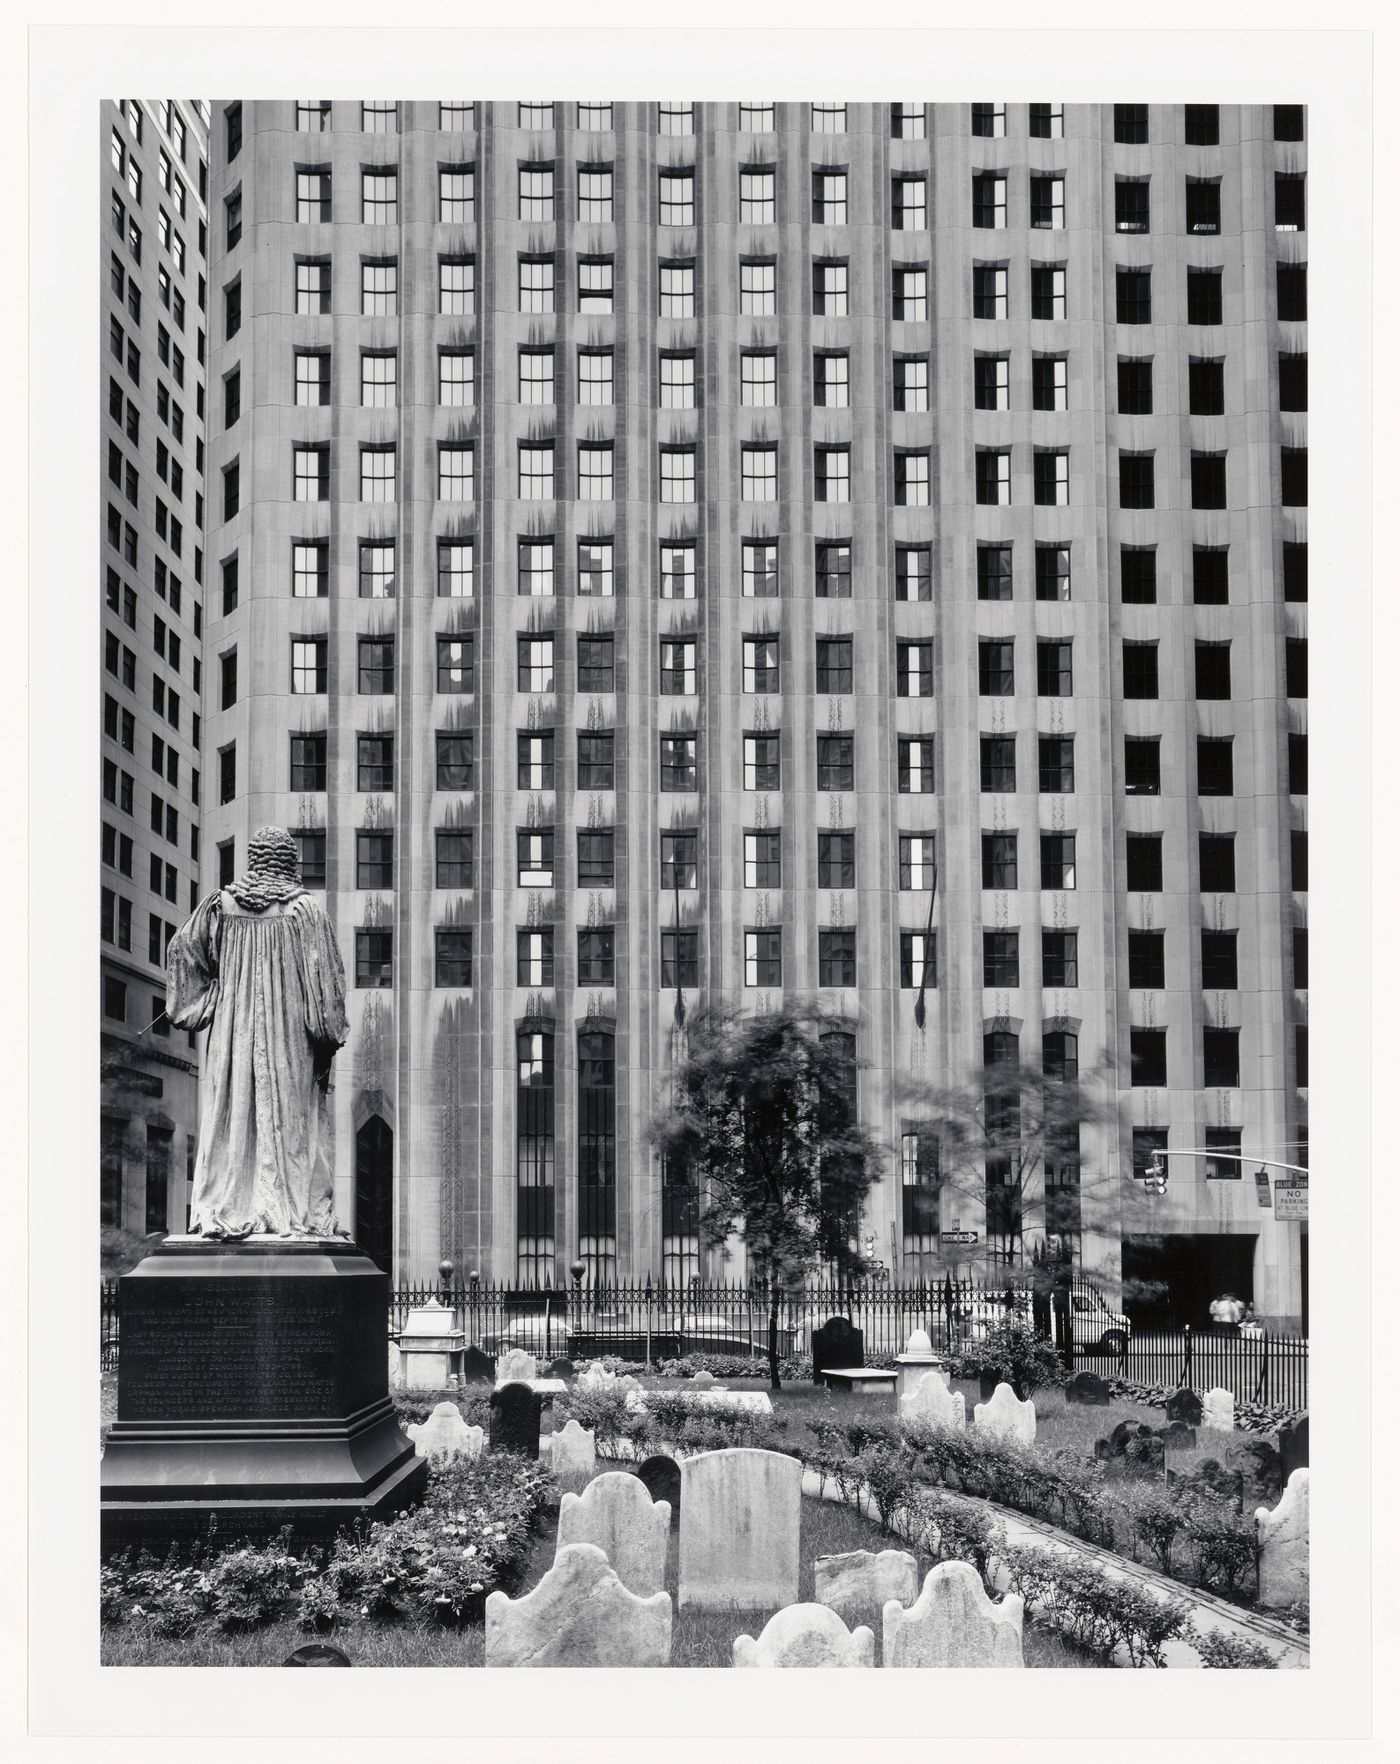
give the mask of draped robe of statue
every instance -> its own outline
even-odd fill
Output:
[[[250,907],[247,886],[234,885],[207,897],[170,943],[166,1016],[178,1027],[209,1031],[203,1064],[202,1117],[194,1179],[190,1231],[213,1237],[239,1237],[254,1232],[296,1236],[336,1235],[326,1083],[332,1056],[347,1036],[343,966],[330,920],[317,897],[284,880],[279,897]]]

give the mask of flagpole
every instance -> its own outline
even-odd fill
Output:
[[[922,1032],[926,1020],[925,997],[929,947],[932,936],[934,906],[936,898],[937,868],[936,858],[932,868],[932,881],[920,970],[920,981],[914,1007],[914,1021],[917,1028]]]

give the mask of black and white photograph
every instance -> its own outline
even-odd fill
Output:
[[[1213,70],[1164,36],[1159,67],[1105,32],[1103,66],[1075,67],[1069,32],[1004,67],[992,35],[791,32],[723,65],[738,32],[569,34],[538,55],[540,32],[330,33],[319,99],[279,95],[319,72],[310,33],[153,33],[150,69],[205,95],[156,99],[141,58],[95,32],[63,128],[91,227],[70,249],[82,364],[65,415],[81,487],[97,432],[98,505],[67,495],[61,639],[94,669],[67,746],[75,875],[63,1015],[83,1037],[29,1131],[73,1236],[45,1250],[85,1318],[68,1357],[31,1359],[31,1425],[61,1424],[75,1521],[65,1573],[82,1669],[115,1703],[72,1732],[201,1732],[199,1713],[142,1728],[143,1683],[221,1706],[207,1733],[275,1732],[285,1711],[375,1711],[348,1732],[413,1733],[414,1682],[493,1710],[480,1734],[745,1733],[825,1733],[1020,1734],[1131,1733],[1144,1689],[1169,1734],[1363,1734],[1367,1598],[1370,1330],[1368,755],[1370,575],[1369,426],[1369,296],[1369,187],[1335,210],[1344,150],[1367,160],[1366,54],[1317,28],[1317,72],[1264,21]],[[654,1672],[805,1668],[799,1679],[706,1679],[692,1725]],[[575,1723],[500,1668],[562,1668]],[[350,1668],[326,1696],[261,1668]],[[1322,1034],[1310,1084],[1313,920]],[[237,1726],[266,1681],[270,1727]],[[610,1727],[607,1686],[643,1724]],[[857,1697],[831,1667],[880,1673]]]

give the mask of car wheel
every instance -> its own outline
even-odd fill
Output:
[[[1128,1342],[1127,1336],[1121,1331],[1116,1329],[1105,1332],[1097,1345],[1098,1351],[1112,1354],[1121,1359],[1126,1353]]]

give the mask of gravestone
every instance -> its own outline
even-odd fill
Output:
[[[445,1388],[454,1377],[460,1377],[461,1361],[465,1346],[465,1334],[457,1326],[455,1310],[431,1297],[424,1305],[410,1308],[403,1327],[398,1335],[400,1376],[405,1390],[435,1390]]]
[[[627,1589],[600,1548],[587,1543],[574,1543],[560,1549],[551,1567],[532,1590],[516,1600],[497,1590],[488,1595],[485,1607],[485,1664],[489,1667],[661,1667],[669,1664],[672,1616],[670,1596],[662,1590],[644,1599]]]
[[[1201,1424],[1208,1430],[1227,1432],[1235,1431],[1235,1400],[1233,1392],[1218,1386],[1206,1392],[1203,1399]]]
[[[967,1562],[950,1560],[931,1569],[917,1600],[907,1609],[892,1599],[883,1608],[883,1663],[886,1668],[933,1667],[1023,1667],[1022,1638],[1024,1602],[1018,1595],[1007,1595],[998,1605],[989,1600],[977,1571]]]
[[[1310,1469],[1301,1467],[1291,1474],[1278,1505],[1271,1510],[1260,1506],[1255,1513],[1255,1530],[1260,1549],[1258,1605],[1267,1610],[1283,1609],[1309,1596],[1309,1513]]]
[[[350,1668],[353,1662],[340,1650],[326,1643],[311,1643],[298,1648],[281,1663],[284,1668]]]
[[[701,1369],[695,1373],[689,1381],[690,1387],[697,1390],[712,1389],[717,1382],[713,1374],[707,1369]]]
[[[927,1332],[919,1327],[911,1332],[903,1350],[906,1355],[913,1356],[920,1355],[931,1356],[933,1352],[931,1340]]]
[[[1237,1514],[1242,1511],[1243,1491],[1243,1478],[1239,1469],[1226,1469],[1217,1459],[1209,1458],[1202,1461],[1185,1480],[1190,1485],[1226,1504]]]
[[[923,1421],[933,1426],[949,1430],[964,1430],[966,1423],[964,1393],[950,1390],[939,1372],[930,1370],[921,1375],[917,1383],[899,1402],[900,1421]]]
[[[1035,1441],[1036,1413],[1032,1399],[1018,1400],[1009,1384],[998,1383],[989,1402],[979,1403],[974,1407],[974,1427],[994,1439],[1029,1445]]]
[[[797,1603],[802,1464],[783,1453],[749,1448],[729,1448],[688,1457],[681,1465],[682,1490],[679,1567],[679,1608],[773,1608]]]
[[[1295,1422],[1285,1422],[1278,1429],[1278,1448],[1281,1465],[1281,1475],[1286,1481],[1296,1469],[1309,1467],[1309,1422],[1306,1412]]]
[[[593,1432],[584,1429],[575,1419],[570,1419],[563,1429],[549,1436],[548,1442],[551,1467],[561,1489],[575,1493],[582,1491],[593,1477],[596,1465],[595,1440]]]
[[[424,1422],[407,1426],[405,1430],[419,1455],[431,1460],[452,1461],[459,1458],[476,1459],[481,1455],[484,1438],[481,1426],[468,1426],[455,1403],[444,1401],[436,1405]]]
[[[495,1381],[495,1360],[476,1345],[465,1349],[461,1363],[461,1379],[463,1386],[481,1385],[492,1386]]]
[[[567,1492],[561,1498],[556,1551],[575,1543],[589,1543],[601,1548],[625,1587],[645,1598],[664,1588],[672,1513],[667,1501],[654,1502],[638,1476],[609,1470],[595,1477],[581,1495]]]
[[[571,1359],[564,1357],[560,1357],[551,1361],[547,1369],[546,1376],[550,1379],[560,1379],[567,1383],[574,1382],[576,1375],[575,1367]]]
[[[1250,1437],[1230,1449],[1226,1461],[1230,1467],[1238,1467],[1242,1475],[1243,1497],[1246,1508],[1278,1500],[1283,1488],[1282,1463],[1279,1452],[1269,1439]]]
[[[660,1453],[648,1457],[635,1467],[633,1474],[642,1482],[652,1502],[669,1504],[671,1525],[678,1528],[681,1511],[682,1479],[680,1465],[676,1459],[668,1454]]]
[[[1165,1471],[1165,1446],[1162,1436],[1145,1429],[1136,1436],[1128,1440],[1121,1461],[1122,1475],[1130,1479],[1163,1478]]]
[[[774,1614],[757,1639],[741,1633],[732,1644],[732,1663],[734,1668],[874,1668],[874,1633],[868,1626],[849,1631],[839,1615],[825,1604],[794,1604]]]
[[[1197,1442],[1197,1431],[1185,1421],[1170,1421],[1161,1431],[1159,1436],[1165,1450],[1172,1451],[1195,1449]]]
[[[526,1383],[511,1382],[492,1391],[489,1399],[491,1412],[490,1447],[493,1452],[511,1450],[538,1460],[543,1398]]]
[[[1181,1420],[1194,1427],[1201,1424],[1203,1409],[1202,1399],[1192,1390],[1182,1387],[1171,1394],[1166,1400],[1165,1413],[1167,1422]]]
[[[1066,1399],[1069,1404],[1088,1406],[1108,1406],[1111,1400],[1111,1392],[1108,1380],[1090,1371],[1079,1371],[1070,1378],[1066,1387]]]
[[[928,1370],[938,1370],[946,1386],[948,1379],[947,1370],[941,1367],[932,1347],[928,1333],[922,1329],[915,1329],[911,1333],[902,1352],[895,1356],[897,1376],[895,1387],[896,1409]]]
[[[402,1388],[402,1376],[399,1347],[391,1339],[388,1344],[388,1382],[390,1389],[397,1389]]]
[[[833,1317],[813,1332],[811,1342],[813,1383],[820,1385],[823,1381],[823,1374],[827,1368],[859,1368],[864,1362],[864,1334],[845,1317]]]
[[[916,1557],[909,1552],[889,1549],[876,1553],[864,1550],[817,1557],[814,1562],[814,1599],[818,1604],[832,1608],[847,1625],[870,1613],[881,1615],[885,1604],[892,1599],[906,1606],[913,1604],[918,1590]]]
[[[534,1355],[522,1349],[511,1348],[504,1351],[496,1360],[494,1372],[494,1381],[497,1388],[513,1382],[532,1383],[538,1375],[538,1364]]]

